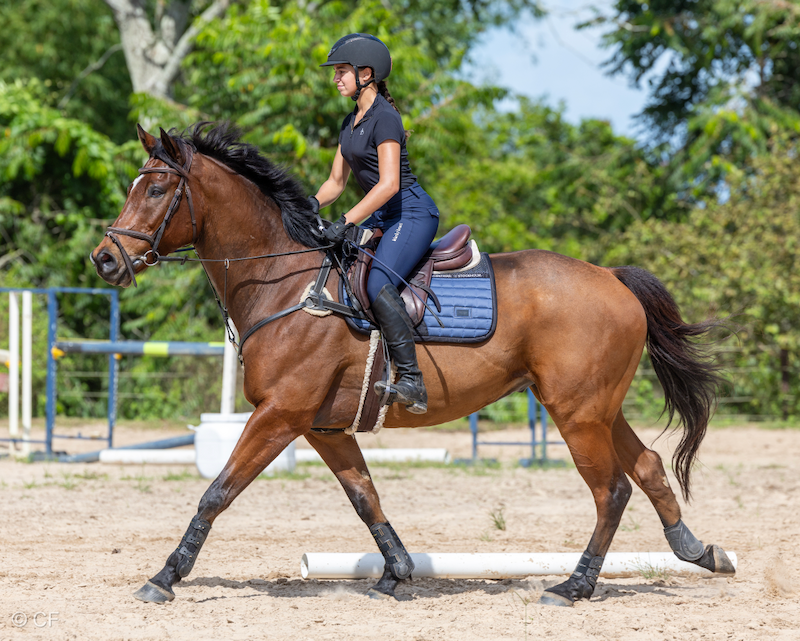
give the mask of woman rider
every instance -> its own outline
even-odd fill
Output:
[[[427,412],[427,395],[417,361],[411,322],[399,293],[398,288],[429,248],[438,228],[439,212],[434,202],[418,183],[409,166],[403,121],[384,82],[390,73],[392,62],[387,46],[373,35],[357,33],[345,36],[334,44],[323,66],[334,66],[334,80],[341,95],[353,99],[357,106],[344,120],[339,137],[339,144],[329,177],[312,199],[312,205],[326,207],[335,201],[344,190],[351,171],[365,194],[361,201],[324,232],[328,242],[342,244],[347,227],[364,222],[364,227],[381,229],[385,234],[378,246],[367,284],[367,292],[373,314],[385,339],[398,376],[396,383],[377,382],[374,388],[379,396],[389,391],[389,402],[403,403],[409,412],[419,414]]]

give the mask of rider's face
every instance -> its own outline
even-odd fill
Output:
[[[334,81],[340,94],[345,97],[350,97],[354,95],[356,90],[355,73],[354,69],[351,65],[345,64],[338,64],[334,66]]]
[[[333,79],[341,95],[345,97],[351,97],[355,95],[357,88],[354,67],[348,64],[338,64],[334,66],[334,75]],[[372,71],[369,67],[359,70],[360,80],[362,85],[372,76]]]

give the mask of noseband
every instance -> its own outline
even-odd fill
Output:
[[[157,265],[161,257],[157,250],[167,226],[179,206],[184,190],[186,194],[193,232],[192,243],[197,243],[197,227],[188,179],[193,159],[193,150],[187,145],[182,145],[182,150],[186,157],[186,163],[181,167],[168,159],[158,158],[170,166],[167,167],[144,167],[139,170],[140,175],[151,173],[168,173],[180,176],[180,180],[163,220],[157,230],[152,234],[111,226],[107,228],[106,235],[119,249],[134,286],[137,287],[133,263],[130,257],[117,236],[117,234],[146,241],[152,247],[143,256],[144,264],[149,267]],[[152,262],[148,262],[148,255],[152,255]]]

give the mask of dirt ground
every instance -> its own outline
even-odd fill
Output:
[[[570,609],[536,605],[540,591],[565,577],[538,577],[502,581],[417,579],[398,588],[398,601],[374,601],[365,595],[373,581],[303,581],[298,567],[304,552],[372,552],[375,545],[330,472],[319,466],[299,466],[295,475],[256,480],[216,522],[192,574],[176,586],[177,599],[163,607],[136,601],[130,595],[159,570],[182,536],[208,483],[190,466],[115,466],[96,464],[20,463],[4,457],[0,463],[0,640],[34,638],[103,641],[122,639],[221,640],[281,639],[314,640],[386,639],[401,640],[541,639],[622,641],[800,639],[800,592],[796,580],[796,547],[800,537],[800,430],[766,430],[748,426],[710,430],[701,450],[693,503],[684,508],[684,520],[702,540],[736,552],[739,560],[736,577],[703,579],[681,576],[601,578],[593,598]],[[581,552],[596,523],[591,495],[574,467],[544,470],[519,468],[514,462],[526,449],[484,447],[479,454],[499,458],[500,467],[372,465],[371,470],[388,516],[410,552]],[[669,551],[657,516],[642,493],[635,489],[611,552]],[[364,447],[447,447],[453,457],[470,456],[469,432],[389,430],[360,438]],[[118,428],[116,445],[178,434]],[[654,447],[668,460],[676,439],[657,439]],[[526,430],[491,433],[497,440],[527,439]],[[643,428],[636,431],[648,445],[659,431]],[[507,529],[497,529],[491,516],[502,510]],[[552,447],[551,457],[568,457],[564,448]]]

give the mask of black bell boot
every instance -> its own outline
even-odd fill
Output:
[[[384,381],[375,382],[375,391],[380,397],[389,394],[385,404],[397,402],[405,405],[409,413],[422,414],[427,411],[427,394],[417,360],[411,321],[396,287],[391,284],[384,286],[372,304],[371,309],[379,325],[397,372],[398,380],[391,385]]]

